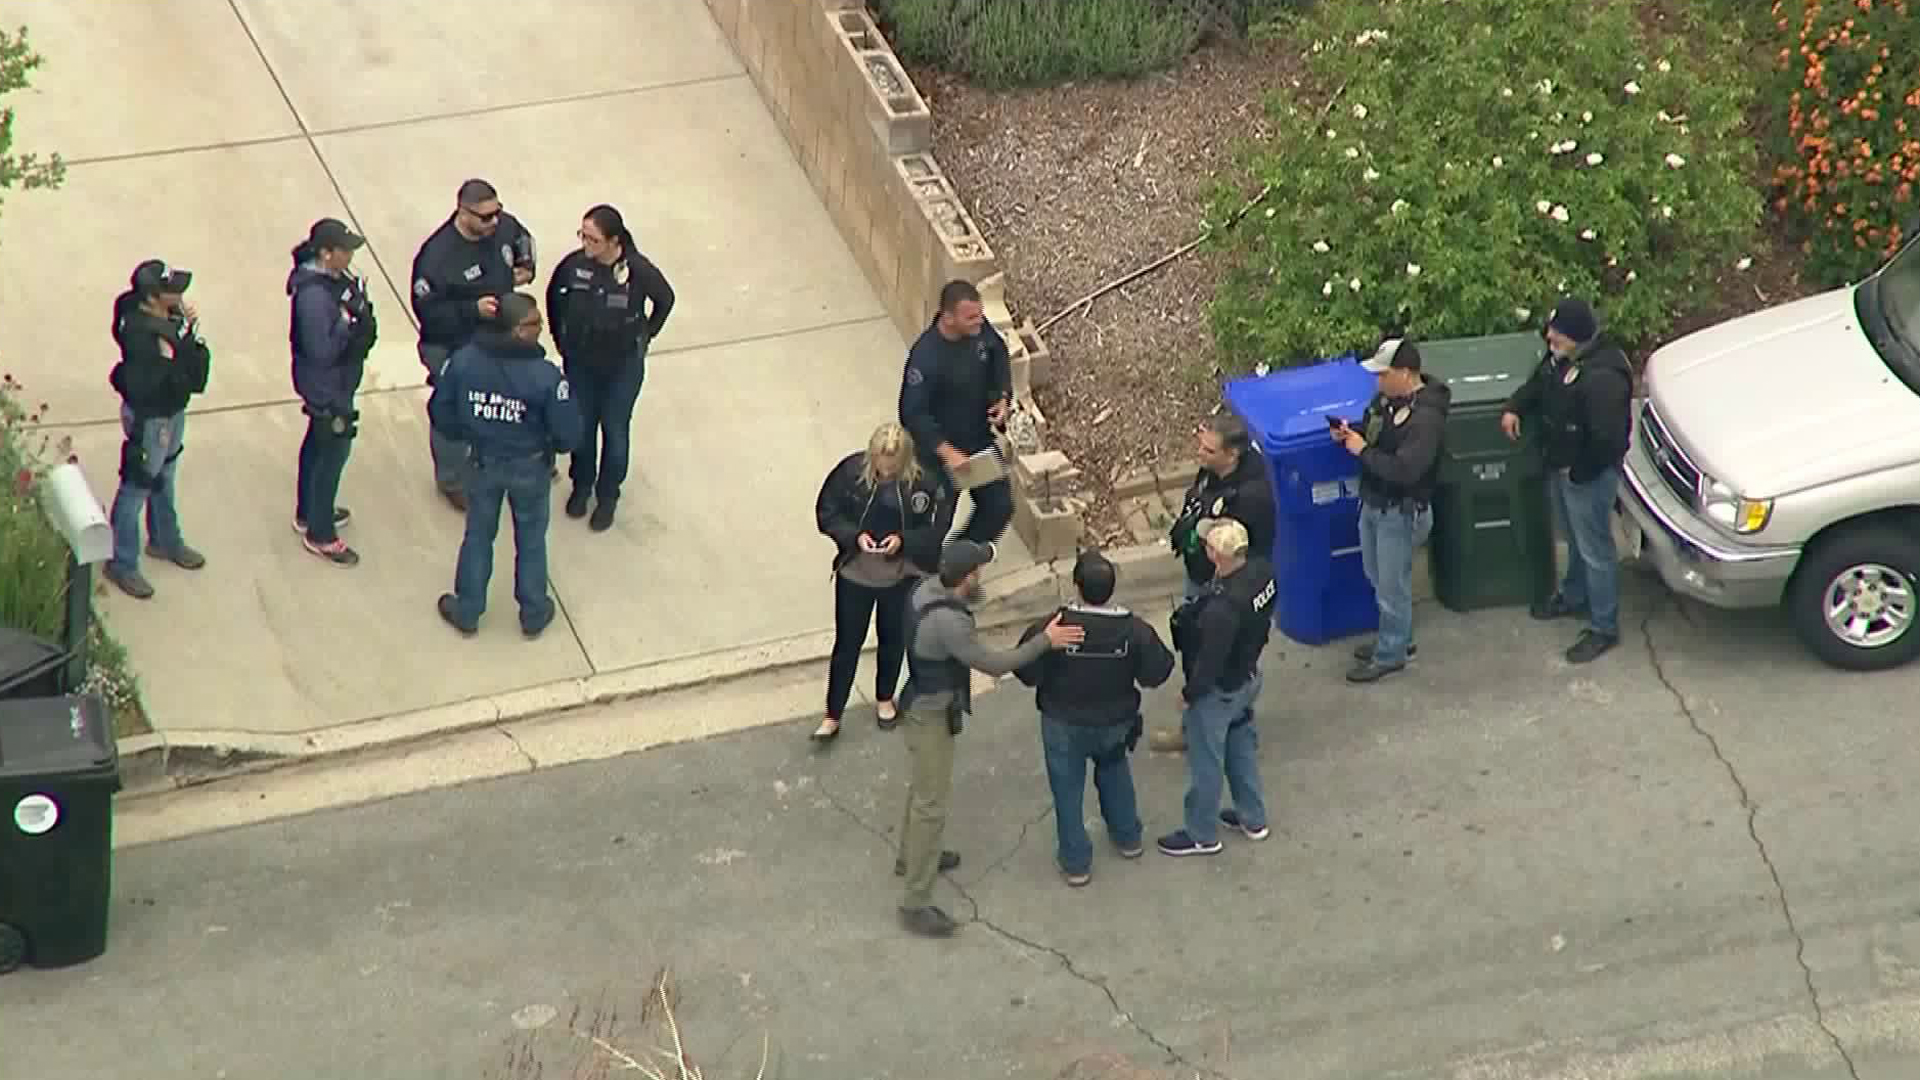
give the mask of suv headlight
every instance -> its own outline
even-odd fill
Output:
[[[1703,509],[1710,519],[1738,534],[1746,535],[1758,532],[1768,523],[1774,501],[1745,499],[1723,482],[1703,478],[1702,489]]]

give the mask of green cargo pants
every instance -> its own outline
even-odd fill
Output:
[[[948,694],[943,693],[917,698],[903,714],[902,733],[910,759],[909,784],[901,834],[901,856],[905,865],[905,893],[902,907],[907,909],[931,906],[952,782],[955,740],[946,720]]]

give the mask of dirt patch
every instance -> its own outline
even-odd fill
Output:
[[[943,73],[916,68],[910,73],[933,109],[935,153],[1006,270],[1010,303],[1023,319],[1044,320],[1097,288],[1197,238],[1214,178],[1230,166],[1235,143],[1267,133],[1263,103],[1270,91],[1292,88],[1295,56],[1279,45],[1216,44],[1199,51],[1178,69],[1132,82],[1074,84],[1039,90],[989,93]],[[1220,399],[1206,312],[1223,266],[1202,248],[1050,326],[1044,336],[1054,356],[1053,385],[1035,392],[1053,440],[1092,480],[1089,531],[1103,544],[1123,536],[1108,490],[1114,478],[1144,465],[1191,457],[1193,423]]]

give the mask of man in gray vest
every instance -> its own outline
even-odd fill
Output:
[[[1014,649],[994,649],[979,641],[972,614],[964,599],[993,554],[990,546],[957,537],[943,550],[938,576],[921,581],[909,599],[906,657],[910,678],[901,695],[903,736],[910,758],[910,780],[901,833],[901,853],[893,869],[907,879],[900,917],[908,930],[924,936],[949,936],[956,928],[955,920],[931,902],[936,874],[959,866],[959,854],[940,848],[952,782],[955,740],[971,710],[971,668],[998,677],[1039,659],[1046,651],[1080,644],[1085,638],[1085,629],[1065,624],[1058,615],[1041,632]]]

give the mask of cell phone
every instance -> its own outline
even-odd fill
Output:
[[[1325,418],[1328,426],[1332,430],[1337,430],[1345,425],[1344,420],[1332,414],[1328,414]]]

